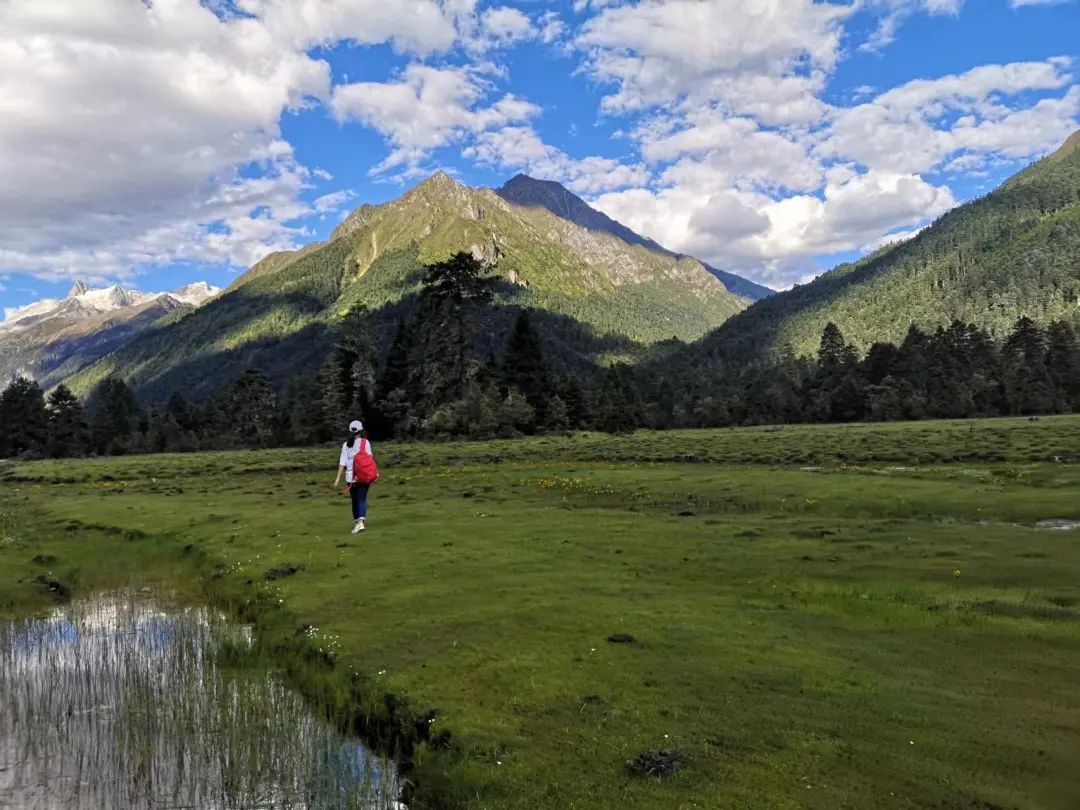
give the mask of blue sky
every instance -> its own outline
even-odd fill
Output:
[[[1080,3],[1027,0],[639,0],[495,0],[15,0],[0,9],[0,300],[4,309],[63,294],[76,278],[161,291],[203,278],[223,287],[263,254],[323,238],[348,210],[363,202],[383,202],[439,168],[472,185],[497,185],[519,171],[562,182],[598,207],[661,243],[781,289],[892,239],[910,234],[953,205],[989,190],[1011,173],[1051,150],[1080,125]]]

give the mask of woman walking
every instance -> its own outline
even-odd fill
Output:
[[[342,446],[337,473],[334,483],[335,488],[340,485],[341,477],[343,471],[351,500],[353,518],[355,522],[352,530],[353,534],[364,531],[367,506],[367,497],[370,486],[378,477],[378,472],[367,437],[367,433],[360,421],[356,420],[349,424],[349,438]]]

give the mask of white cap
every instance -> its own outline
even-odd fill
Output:
[[[353,433],[358,433],[363,430],[363,426],[362,422],[358,420],[353,420],[349,425],[349,431]]]

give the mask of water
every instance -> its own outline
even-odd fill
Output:
[[[45,618],[0,623],[0,807],[24,810],[224,809],[385,810],[402,807],[393,767],[354,740],[346,739],[312,713],[301,698],[263,669],[228,664],[250,659],[251,634],[206,610],[187,609],[167,611],[146,600],[116,595],[63,608]]]
[[[1057,531],[1068,531],[1080,529],[1080,520],[1066,519],[1047,519],[1039,521],[1035,524],[1037,528],[1047,529]]]

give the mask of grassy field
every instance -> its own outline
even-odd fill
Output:
[[[375,445],[384,479],[372,490],[368,532],[354,538],[346,498],[332,488],[335,448],[13,464],[6,469],[0,517],[0,613],[35,609],[54,597],[39,579],[79,591],[125,585],[249,599],[267,632],[302,636],[323,649],[324,679],[358,684],[369,704],[405,699],[417,714],[435,709],[434,732],[451,732],[449,748],[417,751],[418,804],[476,808],[900,808],[1066,810],[1080,803],[1080,532],[1039,528],[1046,519],[1080,519],[1080,418],[712,431],[536,439],[478,444]],[[665,780],[633,776],[626,762],[649,749],[677,749],[681,768]],[[267,582],[266,571],[284,566],[298,572]],[[609,643],[612,634],[629,634],[631,643]]]

